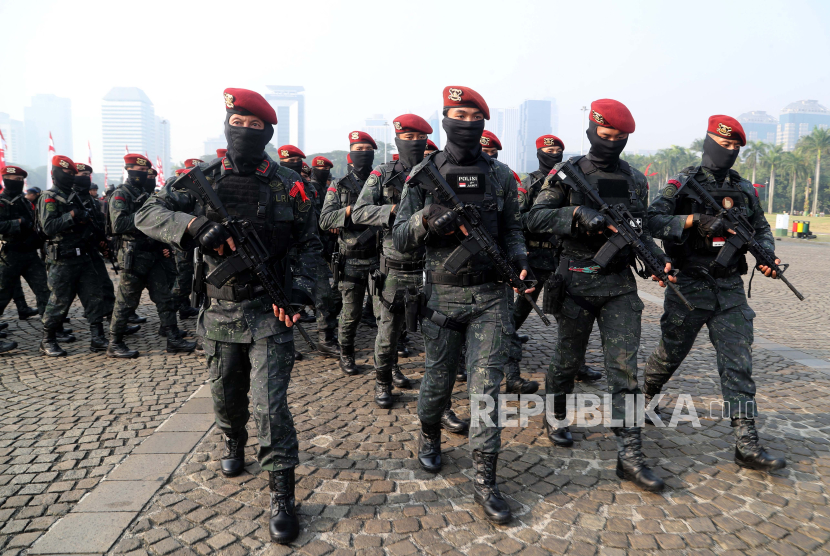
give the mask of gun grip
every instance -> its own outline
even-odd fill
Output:
[[[481,246],[474,240],[468,237],[453,251],[443,265],[446,270],[455,275],[460,269],[464,267],[469,260],[471,258],[482,250]]]

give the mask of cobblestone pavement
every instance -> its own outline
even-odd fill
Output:
[[[415,411],[417,390],[404,390],[392,410],[379,410],[372,401],[371,351],[373,331],[361,325],[357,355],[364,374],[345,378],[332,360],[311,356],[296,364],[289,398],[300,438],[301,458],[297,488],[302,534],[290,548],[269,543],[267,478],[255,462],[255,431],[251,422],[246,474],[228,480],[217,471],[221,437],[211,429],[110,550],[114,553],[145,554],[390,554],[578,554],[830,554],[830,370],[813,369],[761,348],[754,351],[762,441],[775,453],[788,455],[789,467],[772,475],[739,469],[732,461],[733,436],[728,422],[708,413],[708,403],[721,399],[714,352],[705,331],[667,389],[670,408],[681,394],[690,394],[699,412],[700,428],[685,424],[675,429],[644,428],[645,454],[668,485],[662,494],[648,494],[614,476],[615,440],[603,427],[574,428],[574,449],[552,448],[542,433],[542,416],[531,417],[527,427],[504,429],[499,479],[516,517],[507,527],[489,524],[472,499],[470,455],[465,438],[444,433],[445,469],[438,475],[427,474],[413,461],[418,425]],[[11,321],[10,309],[4,317],[22,348],[0,358],[0,471],[0,549],[4,554],[23,554],[33,542],[185,400],[206,379],[202,358],[164,354],[161,339],[153,335],[130,342],[147,354],[133,361],[115,363],[86,351],[87,335],[82,332],[65,360],[47,360],[34,355],[38,338],[35,323]],[[830,248],[797,242],[781,242],[778,254],[793,265],[787,276],[808,298],[800,303],[782,283],[755,276],[751,304],[757,313],[756,335],[824,359],[830,356],[829,295],[824,284],[830,276]],[[523,375],[542,382],[551,356],[553,332],[532,315],[526,327],[532,338],[525,350]],[[640,359],[642,365],[659,340],[660,306],[646,301]],[[405,375],[418,379],[422,376],[423,346],[416,335],[416,355],[401,361]],[[588,363],[601,369],[600,340],[595,332],[587,356]],[[460,414],[470,414],[464,385],[456,385],[454,405]],[[602,395],[607,387],[603,380],[591,385],[578,384],[577,391]],[[659,296],[661,290],[640,280],[643,291]],[[75,329],[82,328],[78,307],[72,315]],[[152,318],[151,306],[143,305],[141,313]],[[155,332],[155,320],[144,328]]]

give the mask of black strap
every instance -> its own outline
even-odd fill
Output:
[[[347,258],[366,259],[375,257],[378,253],[377,249],[374,245],[370,247],[365,249],[340,249],[340,254]]]
[[[204,283],[206,287],[205,292],[208,298],[238,302],[250,299],[254,299],[265,293],[265,289],[260,284],[248,284],[244,286],[236,285],[227,285],[220,288],[217,288],[208,283]]]
[[[459,286],[472,286],[501,281],[501,276],[494,270],[489,270],[475,274],[469,273],[457,274],[442,273],[426,270],[425,283]]]
[[[411,272],[421,270],[424,268],[424,260],[412,261],[401,261],[393,259],[389,259],[382,254],[380,256],[380,272],[385,275],[387,275],[389,270],[406,271]]]
[[[468,324],[462,323],[428,307],[424,306],[419,306],[419,314],[428,319],[440,327],[459,332],[465,332]]]

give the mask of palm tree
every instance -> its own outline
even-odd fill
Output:
[[[768,196],[768,208],[767,213],[772,214],[773,212],[773,208],[775,181],[775,167],[783,162],[783,157],[784,153],[782,145],[773,145],[775,146],[770,146],[764,155],[762,162],[770,166],[770,174]]]
[[[799,141],[797,148],[806,154],[816,154],[815,182],[813,193],[813,201],[811,213],[812,218],[818,214],[818,194],[820,182],[820,171],[821,157],[822,153],[830,151],[830,132],[826,129],[815,127],[811,134],[802,137]]]
[[[703,151],[704,138],[699,138],[695,140],[694,140],[691,145],[690,144],[689,150],[696,153],[702,153]]]
[[[768,145],[760,141],[750,141],[744,149],[744,160],[749,162],[752,168],[752,183],[755,184],[756,180],[756,171],[758,162],[760,157],[763,157],[768,147]]]
[[[780,167],[789,173],[791,177],[791,200],[790,215],[792,215],[794,211],[794,206],[796,195],[796,182],[799,174],[803,175],[803,171],[805,170],[805,160],[798,152],[785,152]]]

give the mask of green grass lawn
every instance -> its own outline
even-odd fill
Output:
[[[789,228],[791,231],[793,219],[794,220],[810,221],[810,231],[815,234],[830,234],[830,217],[815,218],[808,216],[790,216],[789,220],[790,224]],[[776,214],[765,214],[765,215],[773,230],[775,226]]]

